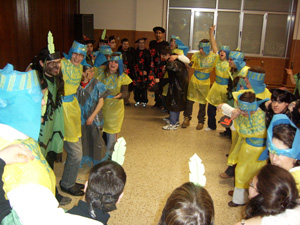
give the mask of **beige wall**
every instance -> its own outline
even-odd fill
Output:
[[[151,31],[154,26],[165,26],[166,22],[166,10],[167,0],[80,0],[80,14],[94,14],[94,29],[101,29],[124,30]]]
[[[300,0],[298,0],[298,4],[297,8],[296,17],[295,26],[293,38],[294,39],[300,40],[300,22],[299,24],[300,18]]]

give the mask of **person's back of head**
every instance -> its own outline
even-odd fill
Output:
[[[113,161],[105,161],[100,163],[93,167],[91,171],[89,176],[88,185],[85,198],[90,207],[90,214],[94,219],[95,214],[93,208],[100,208],[103,212],[107,212],[112,211],[116,209],[116,205],[123,191],[126,181],[126,174],[122,166],[117,163]]]
[[[212,199],[206,189],[202,187],[191,182],[187,182],[173,191],[173,192],[169,197],[164,208],[159,224],[160,225],[209,225],[213,224],[214,218],[214,207]]]

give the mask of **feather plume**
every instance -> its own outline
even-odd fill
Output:
[[[48,50],[50,54],[51,54],[55,53],[55,49],[53,41],[53,37],[51,31],[49,31],[48,34]]]
[[[189,165],[190,172],[189,177],[190,182],[192,182],[195,184],[197,184],[204,187],[206,183],[206,178],[204,174],[205,173],[205,169],[201,159],[199,157],[196,153],[190,158]]]
[[[126,142],[124,138],[123,137],[119,137],[114,147],[114,150],[112,156],[112,160],[116,162],[121,165],[123,165],[125,158],[126,146]]]
[[[101,36],[101,39],[104,40],[106,35],[106,29],[104,29]]]

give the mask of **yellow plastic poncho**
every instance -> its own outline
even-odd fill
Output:
[[[201,52],[197,52],[193,54],[192,59],[193,64],[192,68],[196,69],[194,74],[193,74],[189,83],[187,98],[191,101],[197,102],[201,104],[206,104],[206,98],[208,94],[210,86],[210,80],[209,75],[207,79],[203,79],[205,76],[205,78],[208,76],[203,75],[203,73],[207,74],[211,73],[216,63],[217,55],[216,53],[211,52],[207,55],[203,56],[199,53]]]
[[[270,98],[271,100],[271,95],[272,95],[270,91],[266,88],[265,88],[264,92],[257,94],[256,93],[256,98],[263,99]]]
[[[19,140],[10,141],[0,138],[0,151],[9,146],[13,144],[24,144],[32,153],[35,159],[27,163],[18,163],[5,166],[4,172],[2,177],[4,184],[3,188],[6,193],[22,185],[27,184],[39,184],[49,189],[55,195],[56,178],[53,171],[48,164],[46,160],[42,154],[38,142],[31,138],[28,138],[24,140],[17,139]]]
[[[235,169],[235,187],[243,189],[249,188],[249,181],[265,164],[266,166],[267,161],[258,161],[259,157],[264,150],[266,146],[260,146],[262,138],[263,139],[267,137],[267,130],[265,124],[265,112],[259,109],[251,115],[251,124],[249,118],[242,115],[239,115],[237,119],[235,119],[234,124],[237,131],[239,135],[239,137],[243,139],[241,145],[239,152],[237,161],[237,165]],[[247,140],[252,143],[247,142],[246,138],[250,138]],[[260,140],[256,140],[258,137]],[[254,146],[256,145],[261,147]]]
[[[64,81],[64,94],[70,98],[70,101],[63,101],[64,123],[65,135],[64,140],[70,142],[77,142],[81,136],[81,113],[79,104],[77,99],[75,95],[80,84],[82,76],[82,72],[83,68],[82,65],[74,66],[70,61],[65,58],[64,57],[61,61],[62,72]]]
[[[248,69],[251,67],[245,66],[239,71],[237,71],[232,74],[233,79],[237,77],[237,76],[246,77],[248,73]]]
[[[107,77],[105,76],[104,69],[100,68],[97,72],[99,73],[95,76],[98,80],[106,85],[108,90],[110,91],[110,95],[104,100],[104,104],[102,108],[103,115],[104,121],[104,132],[112,134],[120,133],[124,117],[124,103],[123,99],[113,99],[113,97],[121,92],[121,85],[129,85],[132,81],[128,75],[124,73],[121,75],[116,74],[112,74]]]
[[[290,172],[292,175],[296,183],[297,188],[299,193],[300,193],[300,166],[296,167],[295,167],[290,170]]]
[[[206,100],[212,105],[217,106],[222,103],[226,103],[227,101],[227,97],[228,79],[230,79],[230,69],[229,64],[227,60],[220,60],[220,56],[218,54],[217,56],[217,62],[215,67],[216,79],[208,93]],[[226,85],[226,81],[227,79],[227,83]]]

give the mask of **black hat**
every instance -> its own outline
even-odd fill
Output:
[[[154,27],[153,30],[155,32],[158,30],[162,32],[163,33],[165,33],[165,29],[162,27],[156,26],[158,27]]]
[[[148,39],[146,38],[139,38],[139,39],[135,41],[135,43],[139,43],[140,40],[142,40],[146,41]]]
[[[83,35],[84,43],[87,44],[91,43],[94,44],[95,42],[95,40],[89,39],[87,36]]]

